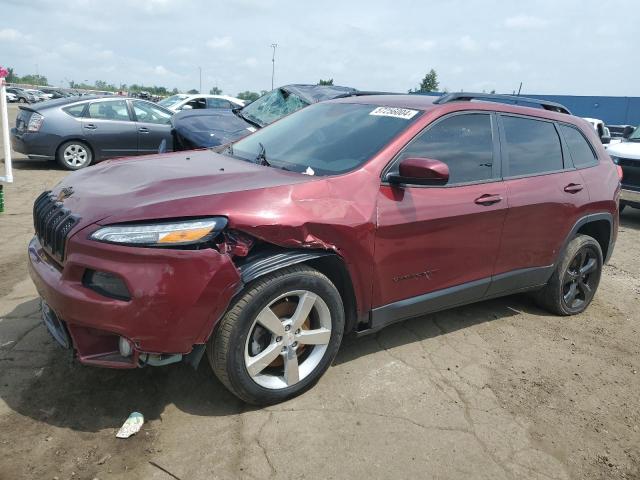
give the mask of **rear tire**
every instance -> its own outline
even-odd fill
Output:
[[[603,255],[599,243],[593,238],[587,235],[577,235],[567,246],[557,267],[546,286],[536,293],[535,297],[538,304],[553,313],[564,316],[573,315],[581,313],[587,308],[594,296],[600,281],[603,262]]]
[[[303,265],[295,265],[262,277],[251,284],[226,313],[207,345],[207,356],[215,374],[230,391],[245,402],[258,405],[266,405],[281,402],[301,394],[313,386],[330,366],[340,346],[344,327],[344,308],[339,292],[327,277],[314,269]]]
[[[77,170],[89,166],[93,160],[93,155],[90,147],[85,142],[73,140],[62,144],[58,149],[56,156],[56,159],[59,165],[68,170]]]

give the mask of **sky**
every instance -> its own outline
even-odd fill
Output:
[[[115,84],[155,84],[184,91],[199,87],[199,66],[202,70],[203,92],[216,85],[230,96],[246,90],[258,91],[271,89],[272,43],[276,43],[275,86],[291,83],[317,83],[319,79],[333,78],[335,84],[370,90],[405,92],[417,86],[431,67],[437,71],[441,89],[511,93],[523,82],[522,93],[549,94],[640,96],[640,64],[637,57],[637,40],[640,29],[640,6],[636,0],[522,0],[328,1],[230,0],[226,1],[150,0],[0,0],[0,65],[13,67],[18,76],[37,72],[47,77],[51,85],[68,86],[69,79],[77,82],[103,80]]]

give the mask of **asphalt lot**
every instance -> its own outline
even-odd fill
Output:
[[[216,379],[205,361],[196,372],[180,365],[123,372],[79,366],[54,343],[40,322],[37,295],[26,271],[26,246],[32,234],[31,205],[36,196],[68,174],[54,164],[15,158],[15,184],[5,186],[5,213],[0,214],[0,392],[0,479],[37,478],[112,479],[291,478],[578,479],[640,479],[640,325],[640,259],[637,253],[640,236],[640,210],[625,210],[616,250],[604,273],[595,300],[585,314],[569,318],[554,317],[536,307],[526,296],[513,296],[423,317],[385,329],[374,336],[346,340],[334,365],[313,390],[296,399],[273,407],[256,409],[238,402]],[[116,439],[114,434],[132,410],[144,413],[146,422],[139,434],[127,440]]]

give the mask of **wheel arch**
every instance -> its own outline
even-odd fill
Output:
[[[612,214],[607,212],[593,214],[587,215],[579,219],[574,225],[566,239],[563,246],[558,259],[562,258],[562,255],[566,249],[569,242],[579,234],[584,234],[593,237],[600,245],[603,255],[603,260],[606,264],[612,254],[613,248],[614,235],[613,233],[614,223]]]
[[[345,334],[355,327],[357,316],[357,304],[353,282],[351,276],[344,260],[339,254],[331,251],[302,249],[271,248],[249,257],[237,266],[242,280],[242,290],[251,282],[263,276],[296,264],[305,264],[325,275],[334,284],[341,296],[345,310]]]

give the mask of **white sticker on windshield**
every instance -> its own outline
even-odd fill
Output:
[[[251,132],[254,132],[258,130],[254,127],[250,126],[251,127],[247,127],[246,129]]]
[[[392,117],[396,118],[409,119],[413,118],[418,112],[417,110],[405,109],[406,108],[384,107],[377,107],[368,115],[381,116]]]

